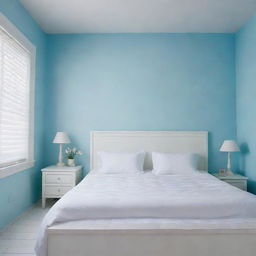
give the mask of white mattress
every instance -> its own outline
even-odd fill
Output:
[[[129,220],[134,227],[143,223],[147,226],[154,222],[155,227],[166,225],[169,220],[169,224],[178,226],[186,222],[194,227],[199,223],[207,225],[211,222],[213,226],[224,221],[228,225],[241,222],[245,224],[245,219],[251,219],[256,218],[256,197],[253,195],[238,189],[225,183],[206,173],[195,173],[191,175],[166,175],[156,176],[150,172],[143,174],[122,175],[112,174],[97,174],[96,172],[89,175],[77,186],[69,192],[53,206],[44,219],[37,239],[36,250],[38,256],[44,256],[46,252],[46,229],[51,226],[60,223],[82,220],[88,223],[94,223],[95,227],[104,223],[108,225],[112,222],[116,225],[129,225]]]

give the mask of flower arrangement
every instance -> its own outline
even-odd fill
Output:
[[[75,148],[72,148],[68,147],[67,149],[66,147],[65,154],[66,152],[66,157],[69,159],[74,159],[76,155],[81,155],[83,154],[82,151],[79,150]]]

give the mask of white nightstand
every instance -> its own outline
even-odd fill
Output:
[[[65,167],[54,166],[50,166],[41,170],[42,172],[42,207],[44,208],[45,206],[46,198],[60,198],[67,192],[77,184],[79,183],[82,177],[82,166],[71,167],[63,166]]]
[[[247,191],[247,182],[248,178],[244,176],[238,174],[230,175],[225,176],[217,174],[212,174],[219,179],[228,183],[240,189]]]

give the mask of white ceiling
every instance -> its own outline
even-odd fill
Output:
[[[146,33],[173,32],[181,33],[185,32],[212,33],[229,33],[236,32],[256,11],[256,0],[20,0],[25,7],[39,24],[45,32],[52,33],[117,33],[121,32],[126,33]]]

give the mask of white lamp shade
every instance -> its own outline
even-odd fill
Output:
[[[234,140],[225,140],[222,145],[220,149],[221,152],[236,152],[240,151],[240,150],[237,144]]]
[[[67,134],[68,133],[62,132],[57,132],[53,141],[53,143],[63,144],[67,144],[70,143],[70,140]]]

